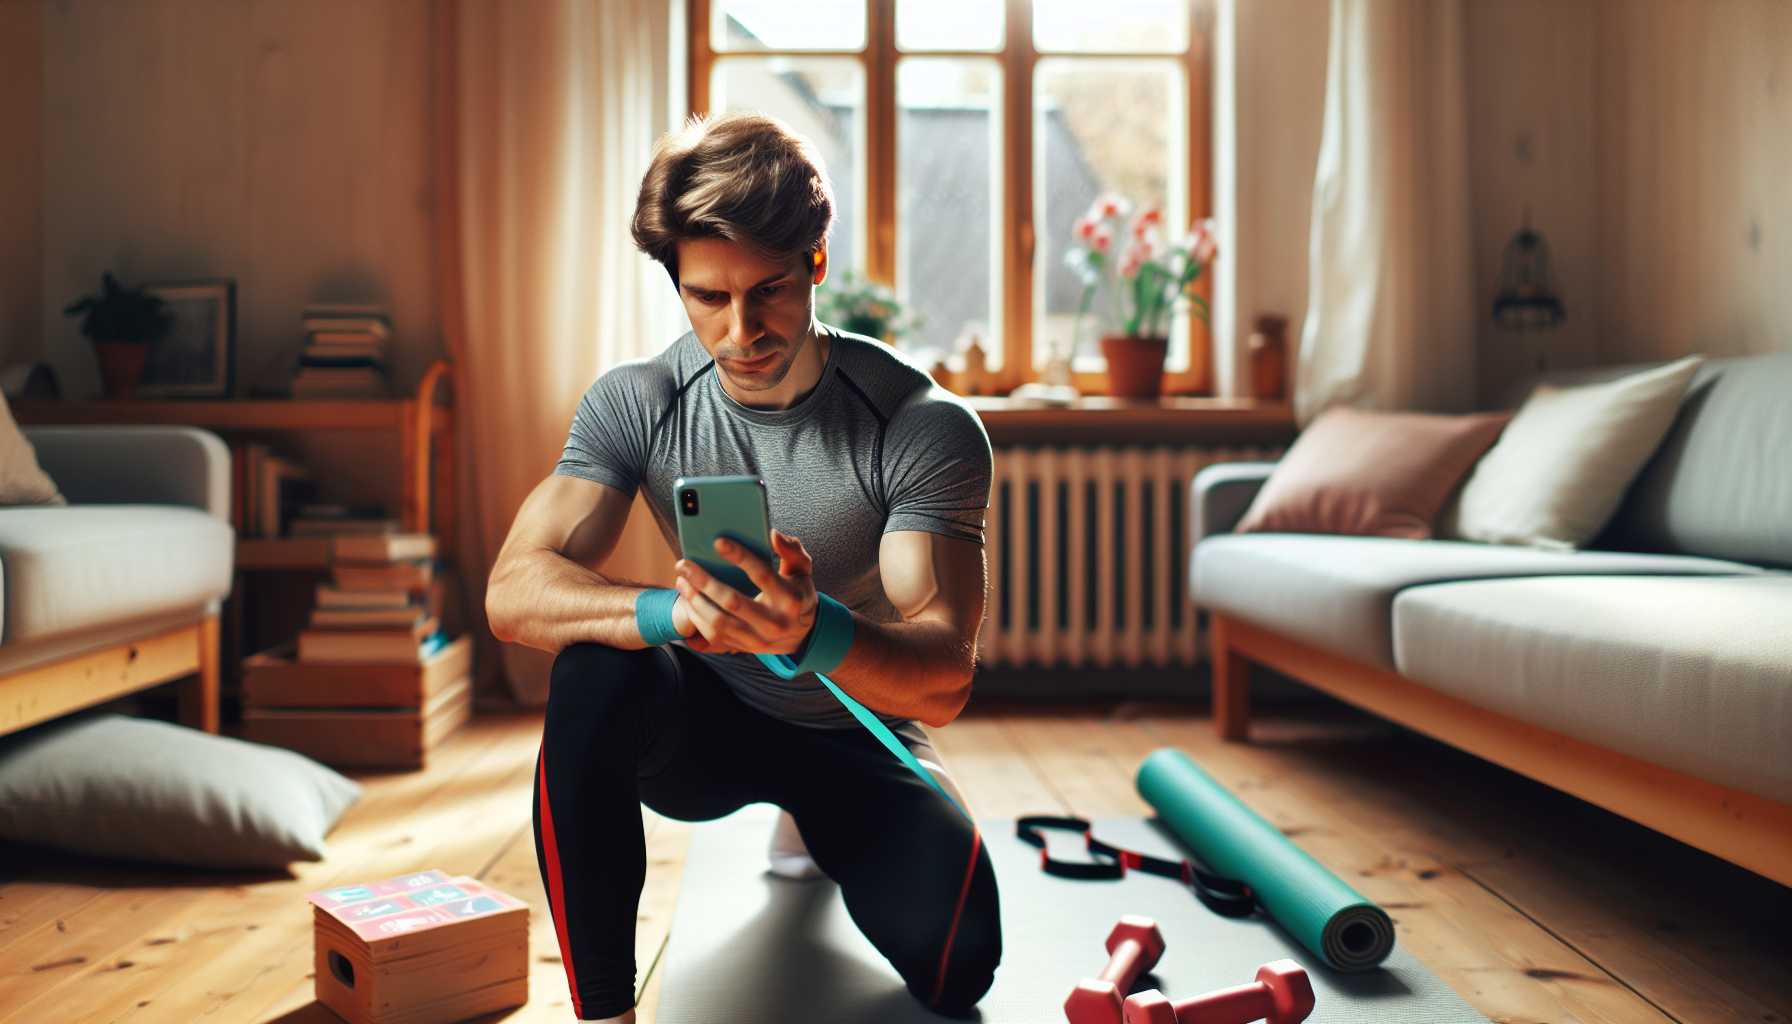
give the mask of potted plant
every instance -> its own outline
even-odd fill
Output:
[[[905,312],[893,289],[877,281],[863,277],[850,270],[842,273],[836,282],[829,282],[819,290],[817,314],[820,319],[843,330],[879,339],[894,345],[901,336],[919,329],[923,323],[921,318]]]
[[[1109,195],[1098,198],[1087,213],[1075,223],[1073,244],[1065,260],[1085,283],[1073,331],[1073,337],[1102,280],[1110,282],[1116,333],[1103,334],[1099,342],[1108,367],[1109,393],[1123,397],[1157,397],[1161,392],[1170,315],[1185,307],[1206,322],[1209,312],[1207,300],[1195,291],[1195,283],[1218,252],[1211,219],[1196,222],[1182,238],[1174,242],[1165,240],[1161,210],[1149,208],[1128,219],[1133,206],[1123,197]],[[1116,258],[1115,247],[1119,238],[1127,240]]]
[[[106,398],[131,398],[145,367],[151,346],[164,338],[172,327],[174,319],[162,299],[147,290],[125,288],[107,271],[102,277],[102,291],[98,294],[85,296],[64,308],[65,316],[82,316],[81,333],[94,343]]]

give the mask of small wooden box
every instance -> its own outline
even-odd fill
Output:
[[[472,710],[470,678],[463,677],[431,696],[424,706],[412,708],[343,708],[287,709],[244,707],[241,736],[246,740],[284,747],[336,767],[423,768],[429,752],[468,720]]]
[[[435,869],[364,885],[339,887],[311,893],[315,930],[315,989],[317,999],[352,1024],[421,1024],[461,1020],[528,1002],[528,906],[469,877],[450,878]]]
[[[293,660],[286,649],[268,650],[244,660],[242,738],[284,747],[337,767],[422,768],[430,751],[471,717],[472,636],[464,634],[417,664],[311,664]]]
[[[419,664],[310,664],[294,661],[289,649],[269,650],[244,659],[242,684],[244,707],[271,708],[424,707],[436,694],[471,674],[472,636],[464,633]]]

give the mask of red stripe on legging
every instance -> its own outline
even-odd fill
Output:
[[[981,842],[980,833],[973,823],[973,842],[965,872],[940,960],[935,989],[929,1001],[930,1008],[936,1005],[942,994],[947,974],[948,962],[974,873]]]
[[[547,868],[546,884],[552,917],[554,921],[576,1017],[584,1018],[581,996],[574,970],[574,964],[569,945],[569,935],[565,917],[562,876],[545,777],[546,756],[544,739],[539,762],[538,779],[542,838]]]

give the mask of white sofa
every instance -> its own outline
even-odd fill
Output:
[[[1216,722],[1229,739],[1247,736],[1247,663],[1265,664],[1310,685],[1620,813],[1789,885],[1792,880],[1792,479],[1792,355],[1710,361],[1692,382],[1670,433],[1631,486],[1612,524],[1588,551],[1546,551],[1439,540],[1229,533],[1273,468],[1270,464],[1213,466],[1193,483],[1191,588],[1212,622]]]
[[[70,502],[67,506],[0,507],[0,733],[9,732],[140,689],[188,676],[179,695],[182,722],[214,733],[218,730],[219,609],[232,584],[235,537],[229,520],[230,457],[218,436],[195,428],[147,426],[27,427],[38,461]]]

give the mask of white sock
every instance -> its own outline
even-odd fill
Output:
[[[795,880],[807,880],[825,876],[809,854],[794,819],[789,812],[781,810],[769,844],[769,869],[774,875]]]

